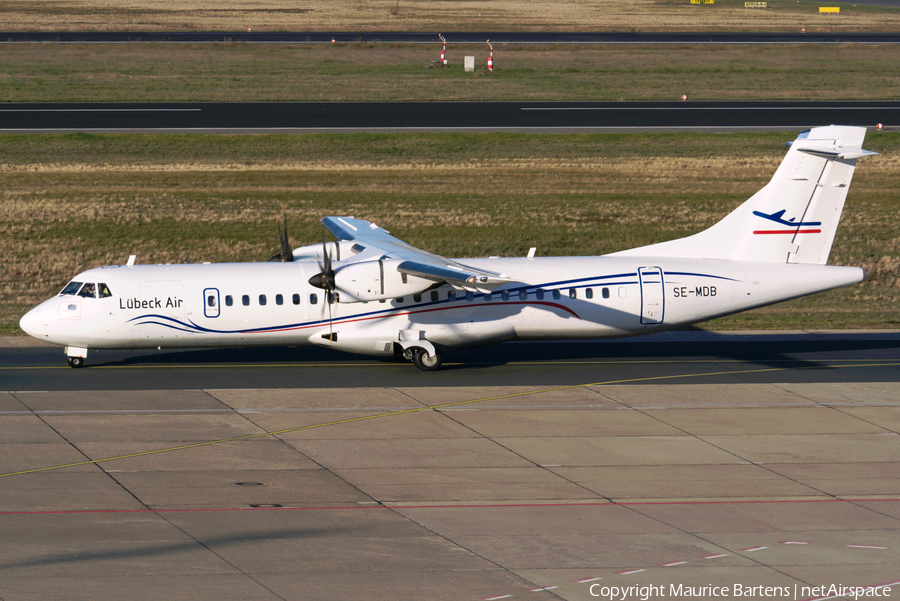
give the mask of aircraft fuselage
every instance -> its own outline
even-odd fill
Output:
[[[356,302],[327,301],[330,294],[307,283],[320,270],[316,262],[113,266],[87,270],[72,281],[103,287],[108,295],[79,296],[78,291],[49,298],[22,318],[21,327],[37,338],[68,347],[119,349],[317,344],[357,353],[391,356],[402,332],[417,332],[441,351],[509,340],[555,340],[615,337],[652,333],[862,281],[866,273],[860,268],[645,257],[555,257],[529,258],[464,259],[468,265],[503,272],[512,279],[533,284],[507,283],[489,293],[460,291],[446,284],[417,294],[382,301]]]

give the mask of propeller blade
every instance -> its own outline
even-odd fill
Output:
[[[326,301],[327,299],[327,294],[335,291],[335,274],[332,267],[332,263],[325,240],[325,233],[323,229],[322,239],[323,249],[323,260],[320,264],[321,272],[313,276],[308,280],[309,284],[315,287],[326,291]]]
[[[281,248],[283,257],[290,257],[283,260],[289,261],[293,261],[293,256],[289,241],[287,229],[286,214],[283,213],[282,227],[281,238]]]
[[[322,237],[323,249],[324,263],[324,267],[323,271],[327,274],[331,274],[333,277],[333,271],[331,265],[331,259],[329,254],[327,250],[325,239],[325,232],[323,228]]]
[[[279,239],[281,252],[267,260],[270,262],[291,262],[294,260],[287,232],[286,215],[283,213],[283,219],[281,224],[279,224]]]

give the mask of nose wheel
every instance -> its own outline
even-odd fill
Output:
[[[68,357],[68,364],[73,368],[81,368],[84,364],[84,358],[80,357]]]

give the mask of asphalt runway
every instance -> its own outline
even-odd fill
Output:
[[[866,382],[900,382],[900,332],[827,333],[789,332],[722,333],[695,331],[662,333],[652,336],[581,342],[508,343],[446,354],[444,367],[436,372],[421,372],[405,361],[349,354],[318,347],[116,351],[91,351],[83,369],[69,368],[61,347],[48,345],[0,348],[0,390],[17,391],[52,390],[145,390],[224,388],[344,388],[394,386],[566,386],[604,382],[668,385],[677,383]]]
[[[156,131],[221,133],[266,132],[412,131],[627,131],[642,130],[743,131],[798,130],[830,123],[875,127],[879,122],[889,129],[900,123],[900,101],[727,101],[670,102],[332,102],[211,103],[4,103],[0,109],[0,132],[95,131]]]
[[[811,599],[836,598],[829,587],[867,587],[890,599],[900,588],[900,332],[725,334],[681,331],[648,339],[577,344],[508,344],[470,352],[444,372],[422,373],[409,366],[325,353],[255,356],[242,350],[96,355],[83,370],[69,369],[59,350],[7,338],[0,358],[0,499],[0,600],[40,599],[383,599],[400,600],[662,598],[770,598]]]

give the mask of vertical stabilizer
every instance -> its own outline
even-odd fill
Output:
[[[721,221],[704,231],[689,237],[620,252],[613,255],[701,258],[780,263],[826,264],[858,157],[877,154],[861,149],[866,130],[862,127],[830,126],[816,128],[803,132],[791,143],[789,151],[769,183],[762,189]]]

